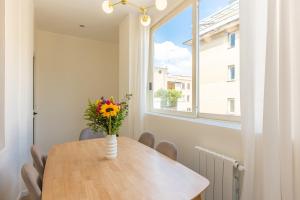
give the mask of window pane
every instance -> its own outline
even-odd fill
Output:
[[[200,112],[203,113],[240,116],[240,88],[239,73],[240,69],[239,56],[239,1],[235,0],[217,0],[213,1],[209,0],[201,0],[200,3],[199,35],[199,55],[199,77],[200,89],[199,87]]]
[[[192,46],[184,43],[192,38],[192,14],[193,10],[191,5],[173,17],[164,24],[154,31],[152,36],[154,41],[153,50],[153,105],[154,109],[159,109],[176,111],[192,112],[192,68],[193,64],[192,59]]]
[[[235,66],[234,65],[230,65],[229,67],[228,65],[228,81],[232,81],[235,80]]]
[[[236,35],[233,31],[233,33],[229,33],[228,36],[228,44],[229,48],[234,48],[235,46]]]

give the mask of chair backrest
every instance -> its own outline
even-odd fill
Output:
[[[21,170],[21,174],[24,182],[31,198],[33,200],[41,200],[42,190],[42,180],[41,180],[39,175],[35,168],[32,165],[28,164],[24,164]]]
[[[33,165],[36,169],[39,174],[41,179],[43,179],[43,177],[46,161],[46,157],[42,155],[42,154],[39,149],[36,145],[32,145],[31,149],[31,153],[33,160]]]
[[[143,144],[149,147],[154,148],[155,140],[155,138],[153,134],[146,132],[144,132],[140,137],[138,141]]]
[[[177,159],[177,148],[173,143],[167,142],[161,142],[157,145],[156,150],[159,152],[176,161]]]
[[[91,139],[104,138],[104,134],[100,132],[99,133],[95,133],[94,131],[89,128],[86,128],[82,130],[79,137],[79,140],[86,140]]]

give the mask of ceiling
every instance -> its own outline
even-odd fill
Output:
[[[43,30],[59,33],[66,34],[93,39],[101,41],[118,42],[118,25],[129,12],[137,12],[137,11],[127,6],[117,6],[112,14],[105,14],[102,10],[101,4],[103,0],[35,0],[35,19],[37,28]],[[154,4],[154,0],[130,0],[139,5],[149,5]],[[83,28],[78,27],[81,24],[86,26]],[[169,0],[170,2],[175,0]]]

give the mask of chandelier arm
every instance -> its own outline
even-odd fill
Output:
[[[154,3],[153,5],[150,5],[146,7],[144,7],[148,10],[154,7],[155,7]]]
[[[122,4],[126,5],[126,4],[136,9],[141,13],[145,14],[147,10],[151,9],[151,8],[155,7],[155,5],[151,5],[146,7],[143,7],[131,2],[127,1],[125,2],[127,3],[122,2],[124,1],[122,0],[115,3],[112,3],[111,6],[113,7],[117,5]]]
[[[118,1],[120,2],[117,2],[110,5],[113,6],[113,7],[117,5],[122,3],[122,1]]]
[[[141,9],[141,6],[139,6],[133,3],[129,2],[127,2],[128,5],[135,8],[139,10]]]

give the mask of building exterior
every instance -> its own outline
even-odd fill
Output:
[[[203,113],[219,114],[224,115],[240,115],[240,63],[239,59],[240,45],[239,22],[239,1],[233,1],[233,2],[221,10],[200,21],[200,56],[199,60],[200,64],[200,96],[199,94],[200,102],[200,112]]]
[[[240,116],[240,64],[239,57],[240,45],[239,22],[239,1],[232,1],[229,5],[207,17],[201,20],[199,28],[200,39],[199,78],[200,89],[199,93],[200,105],[200,112],[205,113],[221,115],[231,115]],[[182,76],[169,74],[166,67],[162,67],[154,66],[154,92],[162,88],[181,90],[182,96],[178,101],[177,108],[178,111],[191,111],[192,105],[192,76]],[[159,103],[160,99],[156,97],[154,100],[154,108],[160,108]],[[192,45],[192,40],[190,40],[183,43],[187,45]]]
[[[154,81],[153,89],[155,92],[161,90],[159,89],[165,88],[168,90],[173,90],[180,91],[182,96],[178,99],[176,109],[178,111],[186,111],[191,112],[192,110],[192,80],[191,76],[187,76],[173,75],[168,73],[168,68],[164,67],[160,68],[154,68]],[[154,95],[154,108],[158,109],[162,109],[161,102],[161,98],[159,97],[155,97]],[[170,106],[166,108],[169,109],[175,109],[174,107]]]

